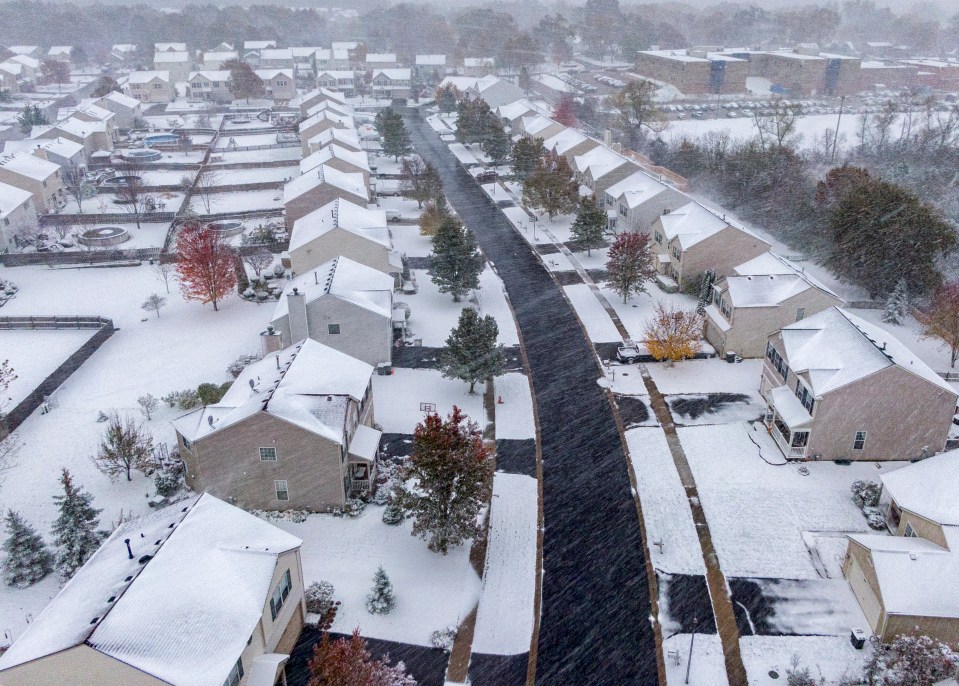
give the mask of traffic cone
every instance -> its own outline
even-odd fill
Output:
[[[504,402],[501,395],[499,395],[497,400],[497,404],[504,404]]]

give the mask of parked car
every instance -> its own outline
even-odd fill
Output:
[[[477,181],[481,183],[491,183],[496,181],[497,177],[497,172],[494,170],[483,170],[476,175]]]
[[[385,211],[386,218],[388,222],[399,222],[402,218],[402,213],[398,210],[389,210],[389,209]]]
[[[628,364],[631,364],[637,361],[643,354],[636,345],[625,345],[618,347],[616,354],[616,359],[621,362]]]

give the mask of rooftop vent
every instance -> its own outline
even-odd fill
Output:
[[[133,559],[134,557],[130,544],[130,539],[128,538],[124,540],[124,541],[127,547],[128,553],[128,559]]]
[[[151,560],[153,556],[151,555],[145,555],[140,558],[139,557],[138,564],[142,565],[146,563],[150,560]]]

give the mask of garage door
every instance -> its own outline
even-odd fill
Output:
[[[851,563],[848,570],[847,578],[871,628],[876,629],[881,611],[881,607],[878,599],[870,586],[856,557],[851,557]]]

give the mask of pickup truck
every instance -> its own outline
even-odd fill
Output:
[[[621,362],[628,364],[631,364],[638,360],[643,354],[636,345],[625,345],[618,348],[616,354],[616,359]]]

